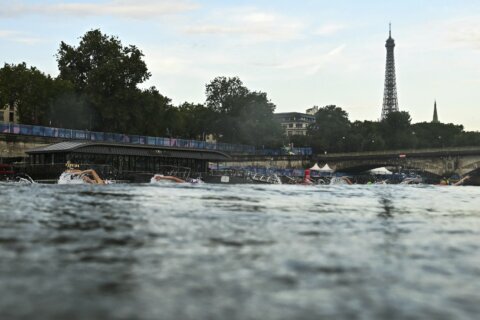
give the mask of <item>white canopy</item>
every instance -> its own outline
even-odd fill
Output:
[[[328,164],[326,164],[318,171],[323,172],[333,172],[334,170],[329,167]]]
[[[320,171],[321,169],[318,165],[316,162],[314,166],[309,169],[312,171]]]
[[[370,170],[369,171],[370,174],[383,175],[388,175],[393,174],[393,173],[384,167],[379,167],[381,168],[378,168]]]

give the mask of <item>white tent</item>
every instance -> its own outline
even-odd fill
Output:
[[[382,168],[378,168],[370,170],[369,169],[369,173],[375,175],[389,175],[393,174],[393,173],[384,167],[380,167]]]
[[[321,169],[318,165],[316,162],[314,166],[309,169],[312,171],[320,171]]]
[[[318,171],[323,172],[333,172],[334,170],[329,167],[328,164],[326,164]]]

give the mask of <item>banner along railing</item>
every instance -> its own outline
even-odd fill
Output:
[[[0,122],[0,133],[14,134],[55,138],[104,142],[126,143],[133,144],[158,146],[215,150],[232,154],[263,155],[269,156],[294,154],[299,155],[312,155],[312,148],[273,149],[257,149],[253,146],[236,144],[220,143],[215,143],[203,141],[173,138],[158,137],[102,132],[97,132],[85,130],[79,130],[49,127],[30,125],[5,123]]]
[[[256,148],[253,146],[223,143],[214,143],[203,141],[183,139],[134,135],[104,132],[97,132],[85,130],[79,130],[29,125],[6,123],[0,123],[0,133],[14,134],[45,137],[67,139],[104,142],[108,142],[125,143],[158,146],[215,150],[231,153],[246,154],[255,154]]]

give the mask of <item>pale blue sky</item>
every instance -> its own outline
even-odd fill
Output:
[[[57,74],[55,54],[61,41],[77,45],[79,37],[89,30],[99,28],[105,33],[118,36],[124,45],[134,44],[143,50],[152,77],[144,86],[155,86],[176,104],[186,101],[203,103],[205,85],[216,76],[239,76],[249,89],[265,91],[277,107],[277,112],[295,111],[302,112],[314,105],[336,104],[348,112],[351,120],[376,120],[380,116],[383,92],[385,53],[384,43],[388,35],[388,22],[392,21],[396,50],[397,82],[400,109],[410,112],[415,122],[430,121],[433,113],[433,101],[437,98],[440,120],[464,125],[469,130],[480,130],[480,0],[405,0],[401,1],[307,0],[302,1],[284,0],[270,1],[132,0],[66,1],[0,0],[0,62],[18,63],[23,61],[53,75]]]

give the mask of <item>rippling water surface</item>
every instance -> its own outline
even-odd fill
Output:
[[[398,186],[335,186],[183,185],[116,185],[98,186],[76,185],[3,185],[0,189],[0,319],[316,319],[323,318],[404,319],[408,318],[463,319],[477,318],[480,313],[480,188],[470,187]]]

